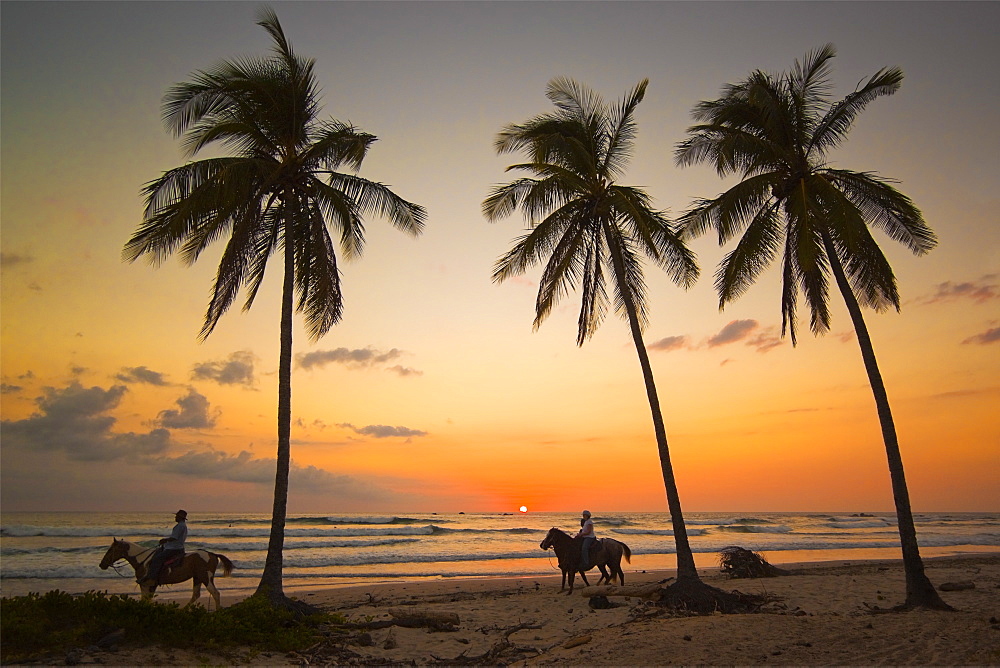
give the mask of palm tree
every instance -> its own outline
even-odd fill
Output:
[[[291,376],[293,309],[303,314],[310,338],[318,341],[343,315],[340,277],[330,227],[337,237],[343,254],[349,258],[360,256],[364,243],[363,215],[373,213],[385,217],[397,228],[414,235],[420,234],[426,215],[424,208],[399,198],[387,186],[336,170],[346,166],[357,171],[376,137],[339,121],[318,119],[320,93],[313,71],[314,61],[296,56],[273,10],[262,8],[257,22],[274,40],[271,56],[224,61],[209,70],[196,72],[190,81],[173,86],[164,96],[163,117],[167,127],[182,139],[189,158],[208,146],[222,146],[231,156],[200,159],[170,170],[144,187],[145,219],[124,247],[123,258],[131,262],[143,257],[158,265],[175,251],[186,264],[194,263],[211,243],[228,235],[200,336],[206,338],[243,288],[246,292],[245,311],[251,307],[261,285],[268,259],[280,249],[283,255],[278,396],[278,444],[272,520],[266,561],[257,593],[277,603],[286,603],[282,582],[282,554],[290,462]]]
[[[743,294],[782,249],[782,335],[789,333],[795,345],[797,300],[800,289],[810,310],[812,331],[816,334],[829,330],[828,287],[830,273],[844,298],[856,332],[876,404],[887,455],[901,541],[907,590],[905,606],[946,607],[926,576],[919,553],[900,451],[887,395],[861,309],[863,305],[878,311],[901,307],[894,273],[869,229],[875,227],[919,256],[934,248],[937,239],[912,201],[877,174],[833,168],[826,161],[827,154],[842,143],[858,115],[874,99],[895,93],[904,77],[900,68],[883,68],[841,100],[830,101],[830,62],[837,52],[828,44],[796,63],[793,71],[776,75],[755,71],[743,81],[725,87],[719,100],[699,102],[692,114],[701,123],[688,129],[689,137],[676,147],[676,163],[682,167],[701,162],[713,164],[721,177],[737,175],[741,180],[716,198],[699,200],[680,220],[685,235],[701,235],[711,226],[718,233],[720,246],[741,233],[737,246],[721,261],[714,279],[721,307]]]
[[[698,580],[674,477],[662,415],[642,331],[648,321],[642,255],[663,268],[675,283],[688,288],[699,275],[693,253],[683,244],[663,212],[653,208],[651,198],[643,189],[618,183],[633,149],[636,131],[634,111],[643,98],[648,82],[643,80],[614,108],[588,89],[569,79],[559,78],[548,83],[547,96],[558,109],[521,123],[508,125],[496,136],[495,147],[500,154],[522,151],[528,162],[507,167],[532,174],[493,188],[481,207],[490,223],[512,214],[520,207],[531,228],[494,266],[493,280],[499,282],[523,273],[532,265],[545,263],[536,302],[536,330],[564,295],[580,285],[583,297],[578,321],[577,346],[589,339],[603,320],[608,306],[608,282],[616,312],[628,321],[645,382],[676,545],[679,579]]]

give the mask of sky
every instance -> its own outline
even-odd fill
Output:
[[[326,337],[312,342],[297,321],[294,348],[290,512],[458,512],[667,510],[643,379],[626,324],[612,315],[582,348],[575,345],[579,295],[569,295],[536,332],[532,327],[538,270],[499,285],[491,281],[492,266],[529,224],[519,216],[487,224],[480,203],[518,156],[496,156],[491,142],[502,127],[550,110],[546,82],[567,75],[615,102],[645,77],[650,86],[637,111],[637,147],[623,181],[646,188],[659,207],[678,215],[696,198],[714,196],[728,187],[709,166],[675,167],[672,152],[691,124],[690,109],[754,70],[785,71],[811,50],[834,43],[833,95],[839,98],[884,66],[900,66],[906,75],[900,91],[867,107],[830,164],[895,179],[939,236],[939,246],[923,258],[878,235],[899,281],[902,309],[866,316],[894,412],[913,508],[919,511],[997,511],[1000,504],[1000,234],[997,180],[1000,153],[999,2],[550,2],[282,2],[272,4],[297,53],[314,59],[325,116],[348,122],[378,137],[359,173],[428,208],[426,231],[416,239],[370,217],[364,257],[342,264],[345,317]],[[5,511],[56,510],[270,511],[273,490],[280,278],[273,266],[251,311],[231,310],[204,343],[197,340],[222,245],[211,248],[191,267],[173,258],[158,267],[121,261],[121,248],[142,219],[141,186],[187,159],[160,119],[160,101],[167,88],[224,59],[269,53],[270,39],[256,23],[257,2],[12,2],[0,4],[0,244],[2,267],[0,286],[0,507]],[[798,346],[780,336],[780,278],[773,267],[741,298],[720,311],[711,278],[726,249],[711,235],[692,241],[703,275],[687,292],[647,265],[650,320],[645,331],[684,511],[888,511],[894,507],[878,419],[850,320],[838,294],[832,294],[832,330],[816,338],[801,320]]]

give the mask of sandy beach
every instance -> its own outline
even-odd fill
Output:
[[[637,597],[609,596],[614,608],[593,610],[582,586],[571,596],[559,592],[559,574],[541,578],[457,580],[354,586],[289,593],[325,610],[340,612],[359,627],[298,654],[262,654],[238,650],[216,655],[150,648],[101,654],[100,661],[106,665],[162,664],[331,665],[384,664],[523,665],[1000,665],[1000,553],[924,559],[929,577],[956,612],[916,611],[901,613],[883,612],[904,600],[903,572],[899,561],[827,562],[787,566],[795,575],[753,580],[723,578],[715,568],[700,571],[705,581],[722,589],[769,596],[771,600],[758,614],[691,616],[669,615],[652,603]],[[658,583],[672,576],[670,572],[626,572],[627,585]],[[414,617],[422,626],[401,626]],[[438,621],[438,630],[426,625]]]

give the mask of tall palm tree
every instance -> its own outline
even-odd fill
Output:
[[[642,255],[662,267],[676,284],[689,287],[699,275],[693,253],[683,244],[663,212],[653,208],[651,198],[643,189],[618,183],[633,149],[636,130],[634,111],[643,98],[648,82],[643,79],[616,108],[605,103],[600,97],[571,79],[559,78],[548,83],[547,95],[557,110],[533,118],[522,124],[509,124],[496,136],[495,147],[499,154],[522,152],[528,161],[507,168],[532,174],[493,188],[481,207],[488,221],[494,222],[521,209],[531,228],[494,266],[493,280],[499,282],[521,274],[532,265],[545,264],[536,303],[535,329],[539,327],[563,295],[581,285],[582,299],[578,322],[577,345],[581,345],[595,333],[607,310],[609,282],[616,312],[628,322],[645,381],[676,544],[679,579],[698,579],[680,505],[662,415],[642,331],[648,321]]]
[[[700,102],[692,112],[699,124],[688,129],[688,138],[677,146],[675,158],[680,167],[702,162],[713,164],[720,176],[737,175],[741,180],[717,198],[698,200],[680,221],[686,235],[700,235],[711,227],[718,233],[720,245],[741,234],[736,246],[721,262],[714,277],[721,307],[743,294],[766,266],[782,251],[782,335],[789,333],[795,345],[797,299],[800,290],[810,310],[812,331],[816,334],[829,330],[828,287],[830,273],[844,299],[856,332],[876,404],[888,460],[906,576],[906,606],[946,607],[926,576],[919,552],[900,451],[887,395],[861,309],[863,305],[879,311],[900,307],[895,275],[870,230],[875,227],[919,256],[934,248],[937,239],[912,201],[877,174],[833,168],[826,161],[828,153],[843,142],[858,115],[875,99],[895,93],[904,77],[900,68],[883,68],[838,102],[830,100],[830,60],[837,54],[832,44],[810,53],[789,72],[776,75],[755,71],[739,83],[726,86],[718,100]]]
[[[313,71],[314,61],[296,56],[272,9],[261,9],[257,22],[274,40],[272,55],[224,61],[171,88],[164,97],[163,117],[167,127],[182,140],[189,158],[208,146],[223,146],[231,155],[197,160],[168,171],[144,187],[146,205],[143,222],[124,247],[123,258],[131,262],[143,257],[158,265],[175,251],[186,264],[194,263],[209,244],[228,235],[200,336],[206,338],[243,288],[246,292],[245,311],[251,307],[263,280],[268,259],[280,249],[283,255],[278,396],[278,444],[272,520],[266,561],[257,593],[283,603],[282,557],[290,462],[291,376],[293,309],[303,314],[310,337],[317,340],[342,318],[341,284],[331,227],[346,258],[359,257],[364,247],[363,214],[379,214],[399,229],[414,235],[420,234],[426,215],[424,208],[403,200],[384,185],[336,170],[346,166],[357,172],[376,137],[335,120],[318,119],[320,93]]]

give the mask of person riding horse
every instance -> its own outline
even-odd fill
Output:
[[[145,576],[136,580],[140,584],[157,585],[159,573],[163,565],[173,558],[184,556],[185,541],[188,533],[186,522],[187,512],[179,509],[175,515],[175,525],[170,536],[159,539],[160,546],[154,553],[149,563]]]
[[[580,521],[581,529],[573,538],[582,538],[581,553],[581,567],[584,571],[591,567],[590,548],[597,542],[590,510],[584,510]]]

